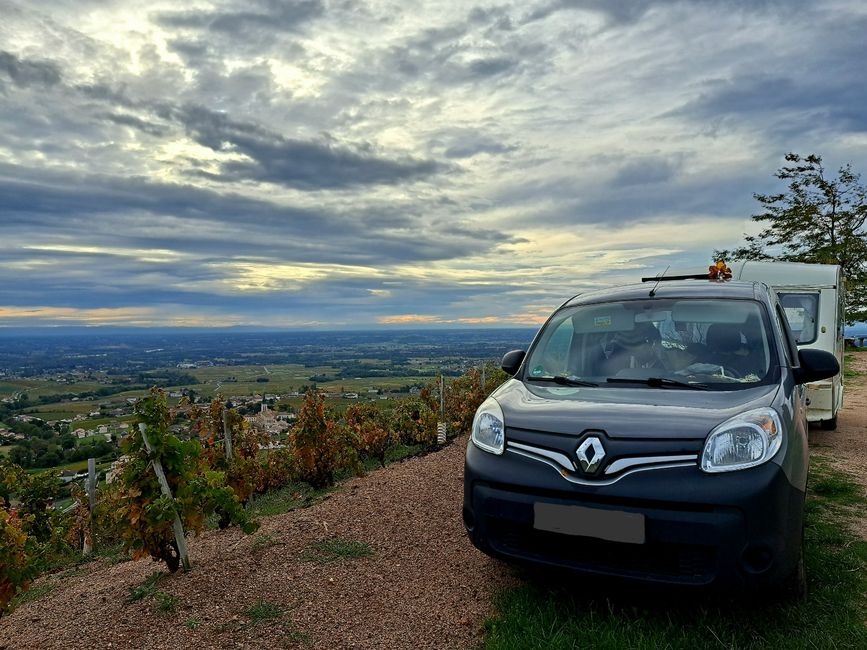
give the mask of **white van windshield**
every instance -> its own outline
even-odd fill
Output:
[[[748,300],[716,299],[655,299],[583,305],[566,308],[554,315],[542,331],[525,365],[527,381],[543,381],[547,378],[564,378],[572,382],[614,383],[622,379],[663,379],[721,389],[735,389],[771,381],[776,355],[760,303]]]

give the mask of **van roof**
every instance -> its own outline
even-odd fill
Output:
[[[562,305],[569,306],[621,300],[631,300],[657,298],[718,298],[741,299],[760,299],[769,293],[763,282],[746,281],[677,280],[676,281],[660,282],[651,297],[650,293],[655,283],[647,282],[597,290],[577,295]]]
[[[736,261],[728,264],[732,272],[732,280],[759,281],[774,287],[829,288],[836,288],[840,281],[840,269],[839,265],[773,261]],[[645,278],[649,281],[656,276],[671,277],[693,275],[705,277],[707,273],[707,267],[702,268],[670,269],[661,268],[652,273],[645,273]]]

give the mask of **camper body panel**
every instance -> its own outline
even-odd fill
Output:
[[[834,354],[842,368],[844,351],[843,330],[844,321],[843,306],[843,285],[840,267],[836,265],[806,264],[801,263],[745,261],[731,264],[734,279],[762,282],[772,287],[778,295],[794,332],[799,335],[798,347],[824,350]],[[807,385],[809,404],[806,418],[811,422],[820,422],[829,428],[835,428],[837,414],[843,404],[843,372],[831,379]]]

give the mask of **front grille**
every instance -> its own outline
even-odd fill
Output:
[[[713,577],[716,558],[716,549],[710,546],[686,544],[661,543],[650,541],[645,544],[620,543],[537,530],[531,526],[501,519],[488,517],[486,521],[489,542],[495,550],[523,559],[544,561],[571,568],[587,570],[618,576],[674,578],[681,582],[700,583],[709,582]]]

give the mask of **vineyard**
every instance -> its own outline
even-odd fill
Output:
[[[443,423],[450,437],[469,430],[475,409],[507,376],[492,364],[444,382],[431,382],[417,396],[401,401],[392,411],[383,411],[370,402],[351,405],[342,415],[329,410],[321,393],[309,391],[285,445],[271,445],[265,435],[250,428],[246,420],[217,397],[208,405],[187,405],[188,428],[175,434],[177,413],[169,408],[164,391],[156,388],[136,404],[136,426],[123,442],[124,460],[113,482],[100,484],[92,500],[79,486],[72,487],[73,506],[61,512],[52,505],[61,488],[59,480],[50,474],[30,474],[4,460],[0,466],[0,614],[15,606],[36,576],[79,561],[91,549],[112,549],[134,559],[149,557],[164,564],[170,573],[188,567],[185,538],[207,529],[237,527],[249,535],[259,527],[252,501],[291,484],[307,484],[310,490],[326,488],[345,477],[362,474],[369,468],[385,465],[388,454],[400,446],[421,453],[435,449],[438,443],[438,424]]]

